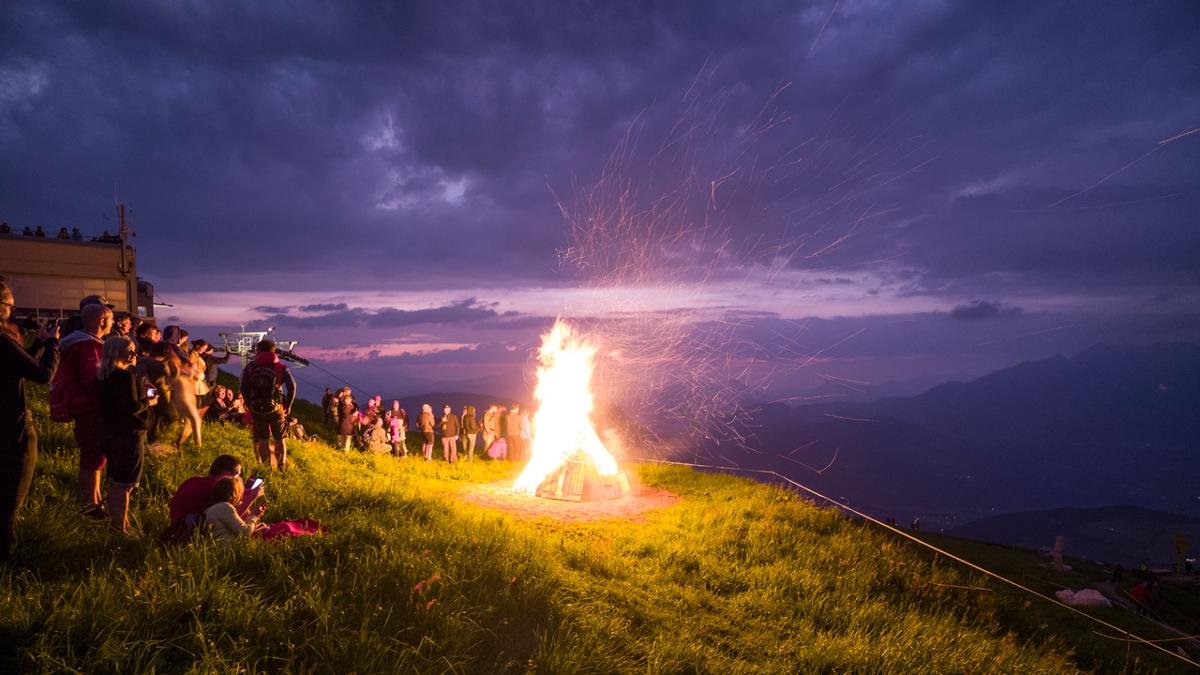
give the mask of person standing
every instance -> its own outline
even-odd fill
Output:
[[[476,408],[470,404],[464,407],[461,420],[461,428],[463,439],[463,450],[469,461],[473,461],[476,442],[479,429],[479,425],[476,416]]]
[[[137,327],[136,332],[139,356],[143,358],[149,356],[154,345],[159,343],[161,339],[161,334],[158,328],[152,323],[148,322],[144,322]]]
[[[495,403],[490,403],[484,415],[482,423],[483,445],[483,449],[485,453],[499,436],[499,424],[498,405]]]
[[[103,339],[111,329],[113,321],[112,310],[101,304],[87,304],[81,311],[82,327],[63,338],[61,345],[62,356],[60,366],[50,386],[51,416],[55,421],[73,421],[74,435],[80,454],[78,484],[81,513],[98,520],[107,520],[107,515],[101,502],[101,474],[107,462],[101,446],[101,424],[96,395]]]
[[[431,460],[432,450],[434,442],[434,431],[435,421],[430,403],[422,404],[422,411],[419,416],[417,423],[423,437],[422,451],[425,460]]]
[[[333,429],[333,419],[335,414],[334,405],[334,397],[331,388],[326,387],[321,400],[321,406],[325,424],[327,428]]]
[[[108,461],[108,488],[107,503],[111,530],[122,535],[130,535],[128,514],[131,494],[141,478],[146,446],[147,431],[151,424],[151,407],[159,402],[156,388],[142,384],[136,374],[137,349],[133,340],[123,336],[109,336],[102,347],[102,359],[98,374],[98,399],[102,424],[102,446]]]
[[[346,387],[341,390],[336,398],[336,409],[335,420],[338,438],[338,447],[344,452],[349,452],[353,437],[356,436],[359,417],[357,404],[354,400],[350,388]]]
[[[219,366],[228,363],[231,359],[233,355],[227,349],[224,349],[224,355],[220,357],[215,356],[215,347],[211,344],[207,342],[203,342],[203,347],[198,349],[204,365],[204,382],[210,392],[216,387],[219,374]],[[198,339],[197,344],[202,343]]]
[[[451,463],[457,463],[457,443],[460,430],[460,421],[458,417],[454,415],[449,404],[445,404],[443,408],[443,415],[440,422],[440,429],[442,438],[443,454],[445,459]]]
[[[169,357],[170,348],[166,343],[154,342],[149,352],[143,355],[139,344],[139,360],[137,366],[137,375],[157,390],[159,402],[152,408],[151,422],[147,438],[148,443],[153,444],[157,442],[159,434],[177,419],[170,399],[171,383],[178,374],[178,368]]]
[[[389,440],[391,444],[394,458],[407,457],[406,440],[406,429],[405,418],[396,412],[404,412],[394,408],[385,414],[385,427],[389,435]]]
[[[290,371],[276,354],[276,346],[273,340],[265,339],[256,344],[256,358],[247,365],[241,376],[240,391],[244,393],[247,406],[251,414],[252,435],[259,460],[273,469],[287,467],[286,445],[284,437],[285,423],[290,414],[296,395],[296,382]]]
[[[408,443],[408,411],[400,406],[400,401],[392,399],[391,404],[391,416],[400,419],[400,424],[397,425],[397,429],[400,429],[400,447],[404,456],[408,456],[408,447],[403,443]]]
[[[11,555],[16,519],[30,488],[37,459],[37,438],[25,395],[24,380],[44,384],[52,381],[59,362],[58,324],[52,323],[42,327],[36,334],[32,352],[26,351],[9,321],[16,301],[6,283],[0,282],[0,564],[7,563]]]
[[[519,428],[519,435],[521,439],[521,444],[522,460],[528,459],[532,443],[532,435],[530,417],[528,412],[521,411],[519,418],[520,427]]]
[[[202,448],[202,420],[198,405],[197,392],[197,383],[204,378],[204,367],[203,360],[191,350],[188,332],[177,325],[168,325],[163,333],[163,342],[168,346],[168,362],[175,367],[169,383],[170,394],[169,399],[182,422],[177,445],[181,446],[190,434],[197,448]]]
[[[522,416],[519,402],[514,402],[506,415],[505,424],[505,436],[508,449],[508,455],[511,460],[516,461],[522,461],[524,458],[524,451],[521,433],[521,418]]]

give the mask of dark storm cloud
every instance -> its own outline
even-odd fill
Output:
[[[8,3],[0,19],[0,215],[14,224],[110,229],[112,191],[131,205],[141,273],[165,291],[319,291],[298,307],[264,295],[260,324],[307,330],[334,345],[338,329],[387,331],[415,326],[471,344],[468,331],[535,332],[563,307],[516,314],[461,296],[566,283],[555,255],[568,242],[556,200],[636,194],[623,213],[651,214],[681,232],[712,227],[723,257],[683,239],[630,267],[630,279],[691,266],[725,280],[759,263],[808,268],[821,288],[852,290],[855,278],[878,278],[865,296],[936,296],[941,309],[899,320],[846,306],[845,320],[754,326],[745,331],[755,355],[811,357],[835,343],[844,357],[1021,352],[1030,343],[1043,352],[1122,335],[1120,323],[1187,336],[1188,325],[1089,300],[1124,295],[1186,298],[1199,292],[1200,133],[1162,142],[1196,126],[1200,100],[1200,5],[1176,2],[1066,4],[1037,2],[963,3],[778,2],[678,2],[462,4],[354,3]],[[339,289],[444,291],[437,307],[366,309]],[[691,189],[685,218],[662,206],[681,184]],[[1038,297],[1062,297],[1082,308],[1041,312]],[[971,298],[1010,298],[1022,312],[989,302],[961,305]],[[1005,321],[945,321],[950,316],[1005,316]],[[605,190],[588,190],[605,169]]]
[[[178,253],[215,237],[226,238],[220,265],[247,275],[308,270],[306,282],[425,285],[555,276],[553,251],[565,242],[549,188],[570,194],[573,178],[594,176],[631,121],[641,113],[647,155],[680,119],[706,130],[692,166],[703,173],[744,129],[779,82],[793,82],[774,103],[792,121],[764,136],[772,147],[798,147],[792,172],[761,166],[754,147],[739,168],[746,179],[725,213],[745,240],[821,231],[808,253],[849,234],[842,244],[799,264],[837,267],[866,264],[885,256],[919,265],[931,293],[988,286],[990,272],[1013,273],[1026,287],[1049,282],[1075,288],[1102,269],[1105,284],[1193,282],[1200,237],[1186,222],[1200,203],[1193,165],[1199,139],[1183,139],[1110,183],[1056,208],[1047,208],[1193,123],[1198,101],[1196,8],[1188,3],[1106,4],[1085,13],[1051,3],[953,4],[942,7],[876,6],[855,3],[623,3],[581,9],[566,2],[446,7],[356,3],[222,5],[46,2],[11,6],[0,30],[0,142],[4,150],[0,195],[12,222],[70,223],[96,230],[113,184],[134,207],[144,269],[180,285],[200,285],[211,260]],[[502,265],[444,267],[414,263],[443,260],[451,249],[456,260],[504,260]],[[882,206],[897,209],[895,217],[864,218]],[[704,96],[682,99],[700,81]]]
[[[254,323],[264,325],[271,324],[282,327],[314,329],[343,327],[348,329],[359,326],[375,329],[407,327],[426,324],[437,325],[462,324],[495,320],[502,318],[517,324],[521,316],[514,312],[505,313],[503,317],[490,306],[473,298],[467,298],[439,307],[416,310],[406,310],[389,307],[373,310],[357,307],[348,307],[345,303],[309,305],[299,308],[308,315],[275,314]]]
[[[345,303],[319,303],[317,304],[303,305],[298,308],[300,311],[313,313],[320,312],[325,312],[344,311],[348,309],[348,305]]]
[[[975,300],[970,303],[956,306],[949,312],[949,318],[959,320],[977,320],[994,318],[1000,316],[1014,316],[1021,313],[1021,309],[1017,307],[1005,306],[998,302],[982,300]]]
[[[392,308],[385,308],[371,314],[366,323],[373,328],[396,328],[424,324],[450,324],[471,322],[498,317],[497,312],[490,307],[482,305],[474,298],[467,298],[442,307],[418,310],[404,310]]]

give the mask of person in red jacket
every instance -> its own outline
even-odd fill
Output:
[[[214,459],[206,476],[193,476],[183,482],[168,501],[170,523],[175,524],[183,522],[187,517],[199,514],[212,505],[211,493],[215,484],[224,478],[240,476],[242,467],[240,459],[230,455],[220,455]],[[238,506],[239,515],[249,515],[251,505],[260,494],[262,490],[261,486],[245,490],[242,502]]]
[[[113,311],[103,304],[88,304],[81,309],[82,328],[61,339],[61,363],[51,385],[51,401],[64,400],[69,415],[74,424],[74,436],[80,452],[78,487],[83,513],[98,520],[107,520],[107,515],[101,501],[101,474],[106,463],[101,444],[101,423],[97,398],[98,374],[104,337],[110,332],[113,324]]]

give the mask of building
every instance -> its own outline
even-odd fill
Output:
[[[93,240],[77,240],[30,236],[19,234],[0,234],[0,273],[12,290],[16,301],[15,316],[66,317],[78,313],[80,299],[93,294],[104,295],[116,311],[153,319],[154,285],[138,278],[134,248],[128,242],[128,228],[122,225],[119,236],[100,237]],[[122,204],[118,209],[124,223]]]

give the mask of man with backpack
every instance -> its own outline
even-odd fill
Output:
[[[240,389],[251,414],[252,430],[256,453],[261,462],[269,464],[272,469],[284,467],[287,462],[285,442],[284,438],[286,423],[296,396],[296,382],[289,370],[278,357],[274,341],[265,338],[256,345],[257,356],[242,372]]]
[[[99,520],[106,520],[107,516],[101,502],[101,473],[106,463],[106,458],[101,447],[101,422],[97,397],[97,375],[99,370],[103,340],[113,327],[113,311],[103,304],[94,303],[83,306],[81,313],[81,328],[69,334],[60,341],[61,361],[50,387],[50,407],[52,421],[74,423],[74,436],[80,452],[79,477],[79,491],[83,514]]]

